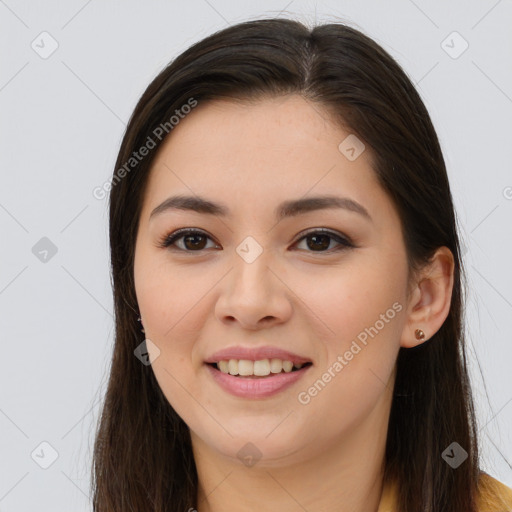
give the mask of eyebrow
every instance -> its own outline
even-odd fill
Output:
[[[275,215],[277,222],[285,218],[307,213],[313,211],[324,209],[340,208],[360,214],[372,223],[372,218],[366,209],[359,203],[349,198],[325,195],[284,201],[276,208]],[[204,214],[226,217],[231,215],[230,210],[225,206],[214,202],[199,196],[176,195],[168,198],[155,208],[150,215],[150,220],[154,217],[162,213],[173,209],[186,210]]]

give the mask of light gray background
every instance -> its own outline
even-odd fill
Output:
[[[511,376],[512,258],[512,24],[512,1],[502,0],[435,2],[423,0],[365,1],[276,1],[192,0],[181,2],[153,2],[81,0],[39,2],[0,0],[0,37],[3,50],[0,77],[1,132],[0,245],[0,331],[2,338],[0,385],[0,512],[91,510],[88,493],[91,448],[112,347],[113,324],[107,237],[107,201],[94,199],[92,190],[110,178],[126,121],[147,84],[172,59],[192,43],[235,22],[265,16],[295,17],[311,23],[341,18],[374,38],[402,64],[426,103],[441,140],[465,243],[470,290],[467,318],[471,344],[469,348],[484,457],[484,470],[512,486],[512,380]],[[55,255],[34,254],[36,244],[45,236],[58,248]],[[31,47],[32,43],[41,52],[51,50],[51,38],[39,35],[46,30],[58,43],[58,49],[45,60]],[[51,462],[51,448],[41,442],[48,442],[59,455],[46,470],[39,465]],[[466,51],[455,58],[465,44],[455,31],[470,45]]]

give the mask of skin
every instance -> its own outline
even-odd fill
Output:
[[[239,511],[377,512],[382,490],[383,461],[398,349],[422,343],[414,337],[415,328],[423,329],[427,340],[439,329],[448,314],[453,283],[453,256],[447,248],[439,248],[429,267],[408,282],[408,270],[400,220],[395,207],[375,178],[369,147],[352,162],[337,147],[350,133],[333,124],[322,108],[295,94],[243,104],[222,99],[201,104],[175,127],[154,160],[144,198],[136,244],[134,271],[136,293],[146,336],[161,350],[151,366],[165,396],[190,429],[199,480],[198,512],[219,512],[228,508]],[[205,367],[204,360],[215,351],[233,345],[253,346],[274,345],[312,359],[313,365],[302,379],[273,397],[257,400],[234,397],[220,389]],[[281,201],[326,194],[348,197],[365,206],[373,221],[346,209],[323,209],[275,221],[273,211]],[[329,369],[364,329],[374,325],[396,302],[402,307],[352,359],[306,405],[298,402],[298,394],[305,391]],[[174,194],[200,195],[229,207],[232,216],[224,217],[171,209],[150,219],[151,210]],[[199,251],[181,237],[172,248],[159,247],[159,241],[175,230],[191,226],[207,233]],[[339,243],[327,237],[328,249],[301,233],[312,228],[325,228],[350,238],[357,247],[334,251]],[[252,264],[241,258],[235,248],[249,235],[264,249]],[[253,466],[245,466],[236,454],[248,441],[257,447],[262,456]]]

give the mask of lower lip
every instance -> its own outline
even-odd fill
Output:
[[[209,372],[222,389],[238,397],[256,399],[269,397],[283,391],[294,383],[301,379],[311,366],[311,365],[306,366],[298,370],[286,373],[272,374],[266,377],[259,377],[255,378],[247,377],[239,377],[224,373],[209,364],[206,364]]]

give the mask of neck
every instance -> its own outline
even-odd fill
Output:
[[[295,454],[295,462],[281,465],[263,465],[262,460],[250,467],[243,466],[238,459],[234,460],[220,455],[191,433],[199,482],[197,512],[221,512],[228,508],[240,512],[269,512],[277,510],[288,512],[305,510],[312,512],[378,512],[383,485],[383,472],[387,429],[392,394],[386,391],[369,415],[339,438],[334,440],[323,450],[309,448],[310,456]]]

